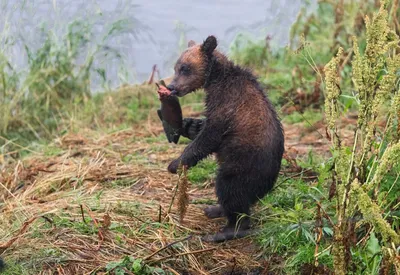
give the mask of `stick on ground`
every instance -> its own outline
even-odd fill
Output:
[[[179,175],[178,184],[178,196],[177,200],[178,204],[178,209],[180,220],[181,224],[183,220],[186,213],[189,202],[189,198],[187,192],[188,188],[187,169],[185,166],[182,166],[182,169]]]

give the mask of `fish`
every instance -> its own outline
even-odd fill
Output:
[[[165,82],[161,80],[159,85],[157,82],[156,85],[158,88],[158,96],[161,103],[161,107],[156,111],[162,123],[165,134],[169,143],[173,143],[177,144],[181,135],[183,130],[182,126],[183,122],[182,110],[177,96],[173,95],[170,90],[166,87]]]

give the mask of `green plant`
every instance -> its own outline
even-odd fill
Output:
[[[262,40],[256,41],[248,36],[241,33],[236,36],[236,37],[230,46],[229,53],[230,58],[236,63],[249,67],[256,68],[262,68],[267,66],[270,53],[270,50],[267,42]]]
[[[289,124],[302,123],[307,127],[310,127],[314,125],[314,124],[322,119],[322,115],[320,111],[316,111],[307,109],[303,114],[296,112],[291,113],[291,114],[284,117],[283,121],[289,123]]]
[[[217,165],[215,161],[210,159],[205,159],[197,164],[196,166],[191,168],[188,172],[188,180],[192,183],[197,184],[201,184],[205,182],[214,178],[216,173],[217,167]]]
[[[19,103],[23,95],[19,88],[19,76],[12,66],[10,62],[6,58],[5,54],[0,48],[0,134],[6,131],[10,122],[12,119],[12,111],[20,108]]]
[[[332,252],[334,260],[335,274],[346,274],[352,266],[352,248],[357,241],[356,234],[362,234],[366,240],[374,241],[372,231],[378,236],[383,255],[379,270],[386,272],[393,268],[398,269],[400,265],[396,248],[400,243],[400,237],[393,227],[393,220],[388,217],[394,212],[398,210],[398,205],[390,201],[383,201],[379,204],[377,199],[382,196],[381,184],[388,180],[388,172],[394,167],[398,166],[398,160],[400,153],[399,135],[397,126],[398,118],[399,87],[398,83],[400,67],[399,39],[395,32],[390,29],[388,21],[388,1],[382,1],[379,11],[373,16],[372,21],[366,16],[366,47],[363,54],[358,46],[357,39],[353,37],[354,47],[354,56],[352,66],[353,75],[352,79],[356,90],[359,104],[357,126],[354,136],[354,147],[347,148],[343,145],[336,121],[340,113],[340,108],[338,102],[341,92],[338,71],[343,50],[339,49],[338,55],[328,63],[325,68],[326,95],[325,104],[325,110],[332,143],[332,149],[334,158],[333,181],[335,188],[336,212],[335,216],[333,248]],[[386,116],[386,125],[385,129],[379,129],[378,124],[381,112],[385,106],[391,106],[391,110]],[[377,271],[376,263],[369,272],[373,273]],[[363,220],[359,223],[354,222],[361,216]],[[395,185],[397,179],[391,183]]]
[[[24,145],[34,140],[53,138],[55,132],[65,125],[70,123],[72,118],[84,110],[86,115],[91,111],[90,117],[94,117],[93,111],[97,108],[91,100],[91,81],[95,75],[101,80],[103,89],[107,89],[107,77],[101,61],[110,56],[121,58],[117,50],[107,44],[110,38],[128,30],[134,32],[133,26],[128,23],[132,20],[120,19],[106,27],[102,36],[95,44],[93,32],[94,20],[75,20],[68,24],[61,36],[43,26],[40,33],[46,38],[41,46],[34,50],[25,45],[28,62],[28,67],[20,71],[14,70],[12,61],[5,58],[9,46],[8,41],[13,39],[7,32],[0,35],[0,134],[13,141],[17,140]],[[9,145],[11,151],[16,149]],[[95,96],[97,102],[100,96]],[[1,139],[0,145],[4,144]]]
[[[5,269],[0,273],[3,275],[15,275],[17,274],[26,275],[30,274],[30,269],[26,266],[22,264],[12,261],[7,261],[7,265]]]
[[[262,201],[262,209],[257,211],[259,222],[262,226],[262,230],[259,236],[259,241],[268,257],[273,257],[277,255],[284,258],[284,270],[289,274],[299,274],[301,267],[306,264],[314,265],[315,261],[315,249],[317,242],[318,236],[315,231],[318,218],[315,204],[325,200],[323,192],[323,186],[319,187],[312,186],[300,179],[290,179],[278,184],[273,192],[266,196]],[[332,235],[332,231],[328,223],[320,223],[321,233],[325,238],[318,245],[322,251],[329,246],[328,240]],[[332,265],[330,254],[325,251],[318,256],[318,263],[331,267]]]
[[[136,259],[130,256],[125,256],[121,261],[117,262],[111,262],[107,264],[106,269],[109,272],[106,274],[122,275],[129,274],[133,273],[139,275],[162,274],[167,274],[163,269],[155,267],[152,267],[144,263],[142,259]]]

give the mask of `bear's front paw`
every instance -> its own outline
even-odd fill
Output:
[[[169,164],[168,169],[168,171],[171,173],[176,174],[181,161],[181,159],[179,158],[174,160]]]

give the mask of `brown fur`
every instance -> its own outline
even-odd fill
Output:
[[[214,49],[217,45],[216,39],[211,36],[202,45],[195,45],[189,42],[189,47],[176,62],[174,78],[168,87],[174,93],[180,97],[200,88],[204,88],[206,95],[206,118],[204,123],[193,123],[193,125],[201,125],[200,130],[193,140],[185,149],[181,156],[170,164],[168,170],[174,174],[180,162],[187,167],[191,167],[210,154],[216,153],[219,167],[216,183],[216,191],[220,206],[210,207],[205,210],[206,215],[211,218],[217,217],[223,214],[227,217],[228,223],[223,231],[212,236],[208,236],[209,240],[222,241],[245,236],[249,226],[250,206],[270,191],[279,173],[284,147],[283,131],[275,111],[256,79],[250,72],[235,65],[222,54]],[[190,129],[190,123],[186,119],[184,128]],[[239,219],[240,214],[247,214],[245,218]],[[239,231],[234,231],[239,222]]]

